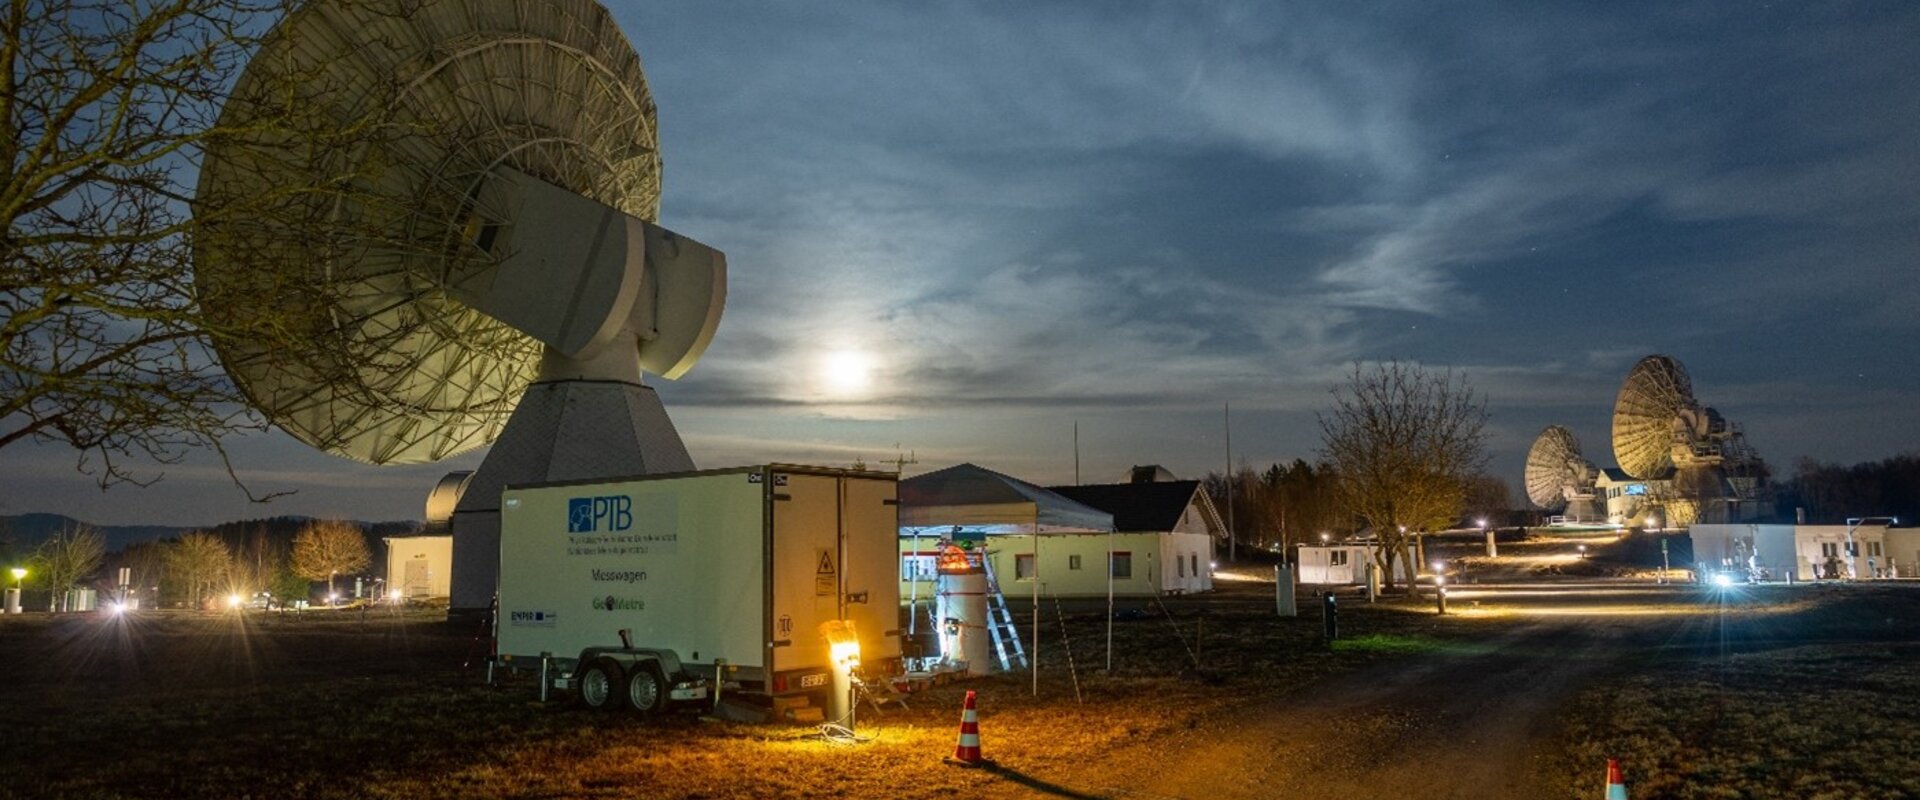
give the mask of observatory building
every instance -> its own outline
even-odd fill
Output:
[[[721,252],[657,226],[661,169],[655,107],[637,55],[604,7],[591,0],[315,2],[297,7],[268,34],[221,110],[224,137],[208,143],[195,209],[246,209],[206,217],[193,243],[196,288],[211,318],[229,332],[215,345],[227,371],[275,425],[318,449],[373,464],[431,463],[498,440],[474,474],[441,482],[428,514],[452,530],[452,607],[485,610],[493,596],[498,568],[500,495],[505,485],[687,471],[695,465],[644,374],[677,379],[700,358],[718,326],[726,295],[726,262]]]
[[[1740,427],[1695,400],[1689,375],[1677,360],[1662,354],[1642,358],[1630,371],[1617,395],[1612,420],[1612,446],[1617,466],[1598,470],[1581,456],[1579,443],[1570,430],[1556,424],[1543,430],[1529,450],[1524,478],[1529,500],[1540,509],[1560,514],[1551,519],[1557,524],[1649,525],[1659,527],[1685,527],[1696,522],[1714,523],[1751,521],[1765,516],[1761,495],[1766,467],[1746,441]]]

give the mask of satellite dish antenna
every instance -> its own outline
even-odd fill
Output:
[[[220,120],[231,134],[209,143],[196,196],[195,277],[202,305],[223,334],[216,348],[227,371],[274,424],[318,449],[378,465],[437,461],[499,439],[474,476],[438,488],[437,500],[455,492],[455,608],[486,607],[497,575],[498,500],[504,484],[691,470],[691,459],[642,371],[676,379],[701,358],[724,307],[726,271],[722,253],[656,226],[661,170],[654,105],[637,55],[603,7],[591,0],[500,2],[313,0],[290,14],[271,31],[236,83]]]
[[[1634,478],[1644,480],[1664,507],[1667,525],[1678,528],[1697,520],[1736,521],[1741,517],[1740,505],[1756,499],[1764,471],[1757,456],[1746,444],[1742,430],[1722,417],[1717,410],[1697,403],[1687,371],[1677,360],[1663,354],[1644,357],[1631,369],[1617,397],[1613,419],[1613,448],[1620,468]],[[1747,510],[1758,513],[1757,503]]]
[[[1567,510],[1575,520],[1595,519],[1599,516],[1594,505],[1596,472],[1593,465],[1582,457],[1580,444],[1574,434],[1564,426],[1550,425],[1538,435],[1530,448],[1526,461],[1525,484],[1529,500],[1537,507],[1552,512]]]
[[[1647,480],[1667,478],[1673,467],[1674,424],[1683,412],[1697,407],[1688,373],[1676,359],[1662,355],[1651,355],[1640,360],[1630,371],[1617,396],[1612,423],[1612,443],[1615,457],[1620,469],[1632,477]]]

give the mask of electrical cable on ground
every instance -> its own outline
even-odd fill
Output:
[[[847,714],[835,720],[824,722],[817,726],[818,735],[827,743],[841,746],[868,743],[875,739],[875,735],[861,735],[845,724],[855,717],[859,703],[864,700],[870,700],[870,695],[865,683],[856,677],[853,681],[855,693]],[[878,725],[873,726],[877,731]]]
[[[1163,613],[1174,635],[1175,640],[1179,642],[1196,671],[1200,669],[1199,661],[1192,648],[1188,646],[1184,636],[1180,631],[1170,612],[1156,593],[1152,597],[1155,604]]]

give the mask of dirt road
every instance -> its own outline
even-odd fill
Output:
[[[1468,646],[1438,648],[1413,660],[1378,665],[1225,715],[1165,740],[1139,743],[1088,765],[1071,779],[1054,780],[1052,776],[1012,776],[1007,795],[1173,798],[1454,798],[1535,800],[1568,795],[1567,777],[1545,761],[1559,708],[1597,674],[1626,667],[1660,649],[1715,649],[1726,631],[1712,611],[1698,607],[1698,589],[1571,581],[1521,587],[1478,587],[1462,595],[1482,604],[1472,612],[1512,615],[1498,635]]]

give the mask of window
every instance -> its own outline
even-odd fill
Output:
[[[1033,580],[1036,572],[1035,556],[1031,553],[1015,554],[1015,566],[1016,580]]]
[[[1867,549],[1869,557],[1879,557],[1883,555],[1882,546],[1882,542],[1871,541],[1867,543]]]
[[[1838,557],[1839,551],[1838,543],[1832,542],[1821,542],[1821,548],[1822,556],[1826,558],[1834,558]]]
[[[1082,566],[1081,556],[1076,554],[1068,556],[1068,568],[1071,570],[1080,570]]]
[[[1177,554],[1175,558],[1177,577],[1182,578],[1186,577],[1186,561],[1177,557]]]
[[[1130,551],[1112,551],[1110,564],[1111,570],[1111,576],[1115,578],[1132,578],[1132,573],[1131,565],[1132,561]]]
[[[1197,561],[1197,554],[1190,554],[1189,558],[1192,570],[1192,574],[1196,577],[1201,576]]]
[[[1329,553],[1329,566],[1347,566],[1349,553],[1345,550],[1335,550]]]
[[[902,579],[909,581],[931,581],[936,579],[935,557],[931,555],[908,554],[902,557],[901,571]]]

